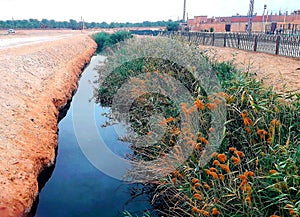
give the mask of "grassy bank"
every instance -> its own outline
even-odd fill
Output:
[[[165,201],[164,205],[167,216],[289,216],[299,216],[300,208],[300,173],[299,169],[300,163],[300,142],[299,138],[300,126],[300,96],[296,95],[287,97],[277,94],[266,88],[251,75],[246,72],[239,72],[229,63],[211,63],[216,68],[225,94],[226,102],[227,118],[225,136],[218,152],[214,153],[210,162],[203,168],[198,167],[196,158],[191,157],[182,167],[175,171],[157,187],[157,192],[155,196]]]
[[[130,157],[136,160],[153,161],[170,153],[172,149],[181,139],[193,150],[185,161],[172,170],[168,170],[168,175],[153,181],[156,187],[153,193],[154,205],[163,216],[294,216],[299,216],[300,210],[300,167],[300,95],[280,95],[263,86],[262,82],[258,81],[248,72],[238,72],[230,62],[222,63],[217,63],[208,59],[203,51],[199,51],[192,45],[184,44],[179,48],[174,45],[171,50],[175,52],[182,48],[181,57],[197,54],[202,62],[202,71],[213,70],[216,74],[222,90],[217,91],[212,95],[205,92],[198,81],[192,76],[193,66],[188,69],[162,58],[139,58],[125,64],[118,65],[102,83],[98,90],[97,101],[111,106],[118,89],[131,77],[136,77],[143,73],[154,72],[159,75],[166,74],[181,82],[190,93],[193,98],[193,104],[184,103],[184,98],[180,99],[180,104],[175,106],[175,101],[161,94],[145,94],[136,98],[130,110],[128,120],[136,133],[141,136],[145,136],[157,133],[148,124],[152,114],[161,113],[165,120],[160,122],[166,129],[161,139],[150,145],[142,146],[136,143],[136,138],[131,138],[134,155]],[[205,148],[214,145],[209,142],[209,135],[217,130],[212,127],[212,113],[221,109],[226,112],[226,121],[224,125],[222,141],[217,151],[212,154],[211,159],[204,165],[200,164]],[[195,117],[201,120],[196,132],[184,125],[184,119],[196,121]],[[108,60],[109,66],[120,60],[120,56],[116,55]],[[142,87],[146,86],[142,79],[134,80]],[[104,67],[99,71],[100,75],[108,69]],[[125,58],[124,49],[118,52]],[[161,80],[166,79],[160,75]],[[156,84],[162,81],[158,80]]]

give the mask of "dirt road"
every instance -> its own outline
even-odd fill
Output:
[[[204,49],[212,59],[216,59],[218,61],[232,61],[235,66],[239,69],[243,71],[249,71],[256,74],[257,79],[262,79],[265,85],[272,86],[275,91],[282,92],[293,91],[300,92],[300,58],[292,58],[273,55],[264,53],[245,51],[236,49],[219,47],[205,46],[200,46],[200,48]]]
[[[95,50],[96,44],[88,35],[79,33],[73,34],[60,34],[41,35],[5,36],[0,37],[7,44],[0,49],[0,73],[1,77],[0,88],[0,187],[0,217],[13,217],[24,216],[30,209],[32,204],[38,193],[37,177],[43,168],[49,166],[54,163],[55,155],[55,149],[57,145],[57,123],[58,109],[65,104],[76,86],[81,69],[89,61]],[[6,39],[13,39],[7,43]]]

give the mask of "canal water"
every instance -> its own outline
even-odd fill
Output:
[[[66,116],[60,121],[59,126],[58,153],[56,160],[55,168],[50,178],[40,193],[37,209],[35,217],[116,217],[123,216],[122,212],[126,210],[130,212],[135,216],[142,216],[143,211],[151,210],[151,206],[146,195],[142,194],[136,197],[133,195],[139,195],[142,187],[141,185],[127,183],[111,177],[103,173],[92,165],[83,153],[78,143],[74,129],[73,123],[74,107],[71,102],[71,106]],[[92,103],[94,107],[96,126],[104,141],[112,152],[122,157],[131,151],[127,144],[118,140],[120,129],[117,134],[114,126],[100,127],[109,120],[103,113],[109,112],[109,108],[104,108],[99,105],[94,103],[92,99],[93,93],[93,82],[96,78],[97,74],[95,67],[99,62],[104,60],[104,56],[94,56],[89,66],[85,69],[79,82],[79,88],[73,98],[73,103],[80,96],[85,95],[86,103]],[[81,118],[85,121],[85,110],[76,108],[76,118]],[[85,134],[89,145],[94,143],[98,140],[89,137],[89,129],[85,129]],[[118,170],[112,162],[102,162],[113,171]]]

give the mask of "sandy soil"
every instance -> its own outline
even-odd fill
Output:
[[[256,74],[258,79],[262,79],[265,84],[269,86],[273,86],[273,89],[278,92],[296,91],[300,93],[300,58],[291,58],[262,53],[245,51],[229,48],[218,47],[204,46],[200,46],[200,48],[205,49],[208,53],[210,57],[215,59],[218,61],[232,61],[236,65],[238,69],[245,71],[249,71]]]
[[[71,97],[71,93],[76,87],[78,76],[86,63],[89,62],[91,55],[95,52],[96,45],[92,39],[85,34],[69,34],[61,38],[59,34],[51,33],[50,36],[54,36],[55,41],[48,41],[41,43],[30,44],[19,46],[15,45],[0,49],[0,73],[1,77],[0,88],[0,187],[0,217],[9,217],[24,216],[30,209],[32,204],[38,193],[38,188],[37,177],[43,168],[48,166],[54,163],[55,155],[55,149],[57,145],[57,123],[58,109],[66,103],[67,99]],[[50,37],[38,35],[31,34],[30,37]],[[14,36],[2,36],[2,39],[8,37],[18,37]]]

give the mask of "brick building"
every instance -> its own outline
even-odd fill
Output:
[[[192,19],[189,19],[187,22],[188,28],[189,26],[190,31],[203,31],[226,32],[246,32],[248,24],[248,16],[244,16],[236,15],[238,16],[224,17],[215,17],[209,18],[206,16],[196,16]],[[257,15],[253,17],[252,32],[260,32],[273,33],[277,30],[281,30],[282,33],[289,34],[300,34],[300,10],[298,10],[288,15],[271,15],[257,16]]]

